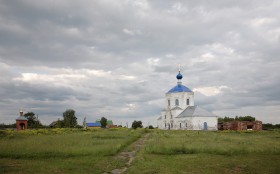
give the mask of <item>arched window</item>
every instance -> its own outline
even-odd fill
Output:
[[[178,106],[179,106],[179,100],[177,98],[175,101],[175,105]]]
[[[172,118],[172,113],[170,116],[171,120]]]
[[[187,99],[186,104],[189,105],[189,99]]]
[[[181,122],[180,124],[180,129],[181,127]]]
[[[170,106],[170,100],[168,98],[168,106]]]
[[[166,122],[165,124],[165,129],[166,127]]]

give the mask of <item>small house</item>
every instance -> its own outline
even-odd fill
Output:
[[[24,117],[23,112],[24,111],[20,110],[20,115],[16,120],[16,126],[17,130],[23,130],[28,128],[28,119]]]
[[[90,128],[101,128],[101,123],[100,122],[96,122],[94,123],[86,123],[87,127]]]

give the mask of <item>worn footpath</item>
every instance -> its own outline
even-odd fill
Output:
[[[127,161],[127,162],[124,168],[117,169],[113,169],[110,173],[111,174],[120,174],[128,170],[128,169],[131,165],[133,161],[134,160],[137,153],[145,144],[148,138],[149,134],[150,133],[147,133],[141,138],[132,144],[132,150],[128,151],[124,151],[117,154],[116,157],[116,158]],[[103,174],[107,174],[109,173],[105,173]]]

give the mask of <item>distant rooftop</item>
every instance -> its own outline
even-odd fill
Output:
[[[101,123],[99,122],[95,123],[87,123],[87,126],[90,127],[101,127]]]
[[[27,118],[23,116],[19,116],[16,120],[29,120]]]

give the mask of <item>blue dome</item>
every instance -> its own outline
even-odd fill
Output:
[[[180,80],[184,77],[180,74],[180,71],[176,77],[179,81]]]
[[[179,84],[177,84],[177,85],[168,91],[167,93],[184,92],[192,92],[189,88],[183,85]]]

